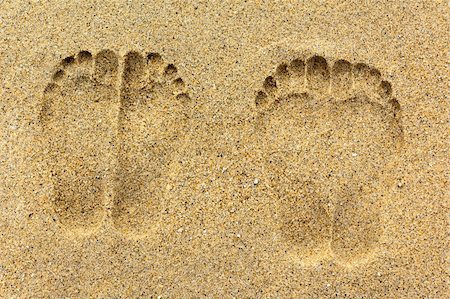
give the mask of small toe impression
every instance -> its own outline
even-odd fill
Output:
[[[365,84],[368,77],[369,76],[370,68],[367,64],[361,63],[359,63],[355,65],[353,70],[354,76],[355,87],[358,87],[358,85],[363,85]]]
[[[52,79],[55,82],[57,82],[63,79],[65,76],[66,75],[64,70],[60,69],[58,70],[53,74]]]
[[[76,56],[75,63],[76,61],[77,68],[76,66],[76,71],[74,73],[77,77],[77,81],[82,82],[87,82],[92,76],[93,69],[92,68],[92,55],[90,52],[86,51],[80,51]]]
[[[302,77],[305,75],[305,65],[304,61],[299,59],[294,59],[290,64],[288,68],[291,74],[295,76]]]
[[[372,88],[376,88],[380,85],[381,79],[381,72],[374,68],[371,68],[369,74],[368,83]]]
[[[185,83],[183,79],[179,77],[177,78],[172,82],[175,88],[179,90],[181,90],[185,88]]]
[[[378,88],[380,96],[385,99],[387,99],[391,97],[392,95],[392,88],[391,84],[387,81],[381,81],[381,82]]]
[[[94,76],[98,81],[108,85],[112,85],[117,84],[118,66],[119,65],[117,56],[113,51],[109,50],[103,50],[96,55],[95,60],[95,72]]]
[[[352,87],[353,83],[352,72],[352,67],[351,63],[345,60],[339,60],[334,63],[332,70],[332,94],[337,96],[338,98],[345,99],[351,94]]]
[[[321,92],[328,92],[330,84],[330,73],[329,68],[327,62],[323,57],[318,56],[314,56],[307,60],[306,68],[307,86],[310,90]]]
[[[262,91],[258,91],[255,98],[255,104],[257,108],[259,108],[266,107],[266,106],[268,103],[268,97],[266,93]]]
[[[77,56],[77,59],[78,63],[82,64],[85,63],[90,63],[92,60],[92,54],[90,52],[86,51],[80,51]]]
[[[171,76],[177,73],[177,69],[174,64],[168,64],[164,71],[165,75]]]
[[[277,79],[278,80],[285,80],[289,77],[290,73],[288,69],[288,65],[285,63],[283,63],[279,65],[276,70],[275,76]]]
[[[272,95],[276,93],[277,87],[277,83],[273,76],[269,76],[264,80],[263,87],[266,93]]]
[[[181,93],[176,96],[176,99],[180,102],[184,104],[188,104],[191,100],[191,98],[188,93],[184,93],[186,92],[182,93]]]
[[[377,92],[380,84],[381,79],[381,75],[379,71],[373,68],[372,68],[365,64],[361,63],[356,64],[353,70],[354,76],[354,88],[361,91],[366,92],[370,95]]]
[[[285,92],[291,89],[290,86],[292,82],[292,78],[288,68],[288,65],[285,63],[281,63],[281,64],[277,66],[274,76],[274,79],[276,83],[277,87],[279,91],[283,90]]]
[[[400,114],[401,110],[401,107],[399,102],[393,97],[392,96],[392,89],[391,84],[387,81],[382,81],[378,88],[381,98],[386,102],[387,108],[391,110],[396,118],[398,118]]]
[[[125,87],[136,88],[141,88],[145,74],[145,64],[144,57],[138,52],[129,52],[125,57],[123,77],[123,83]]]
[[[164,76],[169,80],[174,80],[176,78],[178,71],[175,65],[173,64],[169,64],[165,67],[164,72]]]
[[[149,71],[149,79],[154,81],[156,77],[160,74],[163,67],[164,61],[159,53],[155,53],[153,52],[147,54],[147,63]]]
[[[291,82],[291,87],[294,91],[294,93],[298,94],[298,91],[303,92],[305,87],[305,82],[306,66],[303,60],[297,59],[295,59],[289,64],[288,69],[289,73],[292,79]]]
[[[388,100],[388,107],[390,108],[394,115],[394,117],[398,118],[400,113],[401,109],[399,102],[394,98],[392,98]]]
[[[173,91],[174,95],[175,94],[183,93],[185,91],[186,85],[183,79],[179,77],[178,77],[172,81]]]
[[[72,54],[72,56],[69,56],[65,58],[61,61],[61,66],[65,67],[69,67],[73,65],[75,62],[75,58]]]
[[[161,66],[163,64],[163,60],[160,54],[158,53],[152,52],[147,54],[147,60],[149,65],[156,66]]]
[[[59,88],[59,86],[58,85],[54,83],[49,83],[51,84],[48,84],[44,90],[44,95],[50,94],[56,92]]]

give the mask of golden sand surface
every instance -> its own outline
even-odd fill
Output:
[[[0,1],[0,214],[0,298],[448,298],[448,113],[448,6],[442,1],[48,1]]]

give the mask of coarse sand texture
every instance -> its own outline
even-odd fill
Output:
[[[0,298],[355,298],[382,299],[449,298],[449,186],[448,1],[375,0],[225,1],[136,0],[130,1],[30,1],[0,1]]]

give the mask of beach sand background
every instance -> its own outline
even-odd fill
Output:
[[[82,1],[1,1],[0,104],[0,298],[129,298],[142,297],[181,298],[448,298],[448,243],[448,108],[447,97],[448,7],[444,1],[266,1],[203,1],[194,3],[182,1]],[[334,67],[340,59],[342,68]]]

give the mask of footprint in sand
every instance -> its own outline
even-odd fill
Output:
[[[68,229],[82,233],[88,233],[99,225],[104,216],[104,202],[105,182],[108,177],[112,149],[111,144],[114,139],[118,104],[118,88],[117,83],[118,59],[112,51],[102,51],[94,57],[88,51],[83,51],[74,56],[63,59],[53,76],[52,81],[46,88],[44,92],[40,121],[42,125],[46,151],[46,161],[50,170],[53,187],[52,205],[61,224]]]
[[[186,131],[187,109],[190,99],[186,92],[183,80],[178,76],[176,67],[172,64],[166,64],[158,53],[152,53],[144,56],[137,52],[129,52],[122,61],[111,50],[105,50],[93,57],[87,50],[64,59],[53,76],[52,81],[45,89],[40,120],[46,145],[47,163],[51,173],[53,185],[52,205],[59,221],[65,228],[83,234],[93,232],[100,224],[106,209],[105,194],[107,186],[112,185],[114,198],[111,214],[114,226],[119,231],[132,237],[144,235],[155,229],[159,219],[163,194],[166,187],[165,181],[169,171],[168,167],[179,145],[178,140]],[[123,69],[122,80],[118,76],[118,69]]]
[[[377,197],[377,183],[389,158],[399,150],[403,137],[400,121],[400,105],[393,97],[390,83],[382,79],[379,71],[365,64],[352,64],[344,60],[338,60],[331,63],[319,55],[305,59],[297,59],[279,65],[273,75],[266,78],[262,89],[257,93],[255,101],[258,111],[257,131],[260,135],[266,155],[265,162],[270,174],[271,184],[280,200],[281,232],[288,244],[306,261],[315,262],[332,255],[339,263],[348,265],[367,259],[376,248],[382,231],[379,217],[380,201]]]
[[[114,203],[112,215],[115,226],[118,230],[127,235],[136,236],[144,235],[155,229],[158,222],[167,179],[170,170],[169,166],[179,147],[179,140],[187,130],[188,107],[190,100],[183,81],[177,74],[177,68],[172,64],[166,64],[158,53],[151,53],[145,56],[137,52],[130,52],[125,56],[120,99],[120,108],[118,122],[118,164]]]

